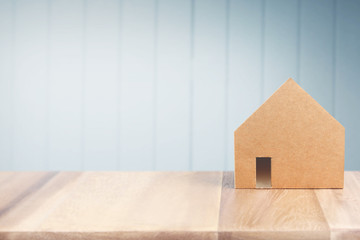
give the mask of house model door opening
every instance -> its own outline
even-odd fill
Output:
[[[235,161],[234,182],[234,188],[343,188],[344,184],[345,129],[342,125],[293,80],[289,79],[277,90],[252,114],[234,131],[234,157]]]
[[[256,188],[271,188],[271,158],[269,157],[257,157],[256,160]]]

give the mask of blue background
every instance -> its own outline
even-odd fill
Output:
[[[357,157],[360,144],[360,1],[356,0],[251,0],[80,0],[0,0],[0,170],[233,170],[233,131],[285,81],[290,77],[294,79],[346,128],[345,170],[360,170],[360,161]]]

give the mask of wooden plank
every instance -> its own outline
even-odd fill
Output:
[[[84,169],[91,170],[112,170],[117,169],[118,163],[118,132],[119,134],[118,118],[119,114],[118,110],[119,56],[120,5],[118,0],[102,1],[91,0],[87,1],[85,9],[86,13],[85,28],[85,78],[84,87],[84,152]]]
[[[345,172],[345,186],[343,190],[325,189],[320,190],[290,189],[273,189],[269,190],[249,189],[233,189],[233,172],[61,172],[0,172],[0,239],[53,239],[96,239],[100,238],[113,239],[243,239],[330,239],[357,239],[360,235],[359,207],[360,203],[360,172]]]
[[[119,239],[134,240],[141,239],[146,240],[150,240],[154,239],[159,240],[178,240],[185,239],[208,240],[213,240],[217,239],[215,233],[207,232],[186,232],[188,233],[180,232],[173,232],[168,231],[164,232],[121,232],[119,237],[119,233],[115,232],[87,232],[83,233],[75,232],[68,233],[64,232],[50,232],[45,234],[41,233],[34,232],[10,233],[2,234],[6,239],[17,240],[27,239],[32,240],[60,240],[64,239],[73,240],[78,240],[82,239],[91,240],[108,239],[115,240]]]
[[[6,183],[10,177],[12,177],[15,173],[16,172],[5,171],[1,171],[0,178],[0,184]]]
[[[265,1],[264,38],[264,51],[263,88],[263,93],[262,100],[265,100],[290,77],[297,81],[297,49],[298,33],[297,29],[298,25],[298,12],[297,7],[298,1],[292,0],[276,0],[274,1]]]
[[[47,66],[48,57],[47,52],[48,44],[47,40],[48,26],[48,1],[44,0],[40,0],[30,1],[21,0],[15,2],[15,37],[14,41],[15,47],[15,72],[13,84],[14,113],[13,160],[14,169],[19,170],[35,170],[46,169],[47,165],[46,157],[47,139],[47,115],[48,109],[47,102],[48,98],[47,94],[48,75]]]
[[[190,103],[191,81],[190,70],[191,62],[189,61],[191,57],[190,45],[191,31],[191,1],[162,0],[158,1],[157,20],[157,37],[156,84],[156,163],[155,170],[188,170],[190,166],[189,158],[190,150],[189,137],[190,139]]]
[[[24,232],[34,231],[38,225],[43,221],[47,214],[51,213],[64,199],[68,197],[70,190],[75,184],[81,173],[73,172],[25,172],[20,174],[14,174],[9,178],[7,180],[7,184],[3,185],[0,190],[2,194],[4,194],[0,201],[1,210],[0,219],[0,232],[16,232],[20,229]]]
[[[344,189],[332,190],[326,189],[316,190],[315,192],[320,204],[331,230],[333,239],[358,239],[360,236],[360,189],[360,172],[345,172]]]
[[[62,173],[54,175],[46,175],[47,179],[51,176],[51,180],[43,180],[44,176],[40,174],[31,180],[20,172],[9,186],[18,187],[17,192],[25,191],[29,194],[23,201],[17,201],[17,204],[0,201],[0,209],[9,208],[8,214],[0,215],[0,238],[25,239],[61,239],[65,237],[69,239],[96,239],[96,237],[110,238],[143,239],[180,239],[185,236],[197,239],[216,239],[216,232],[218,223],[222,176],[222,172],[142,172],[88,172],[79,174],[73,173]],[[11,190],[2,187],[0,191],[2,196]]]
[[[307,0],[305,1],[300,1],[300,23],[299,68],[299,73],[298,80],[303,88],[330,113],[333,113],[333,62],[335,57],[333,53],[334,45],[334,30],[333,26],[335,15],[333,14],[334,10],[334,1],[328,1],[324,0],[318,1],[313,1]]]
[[[337,17],[336,42],[336,62],[334,67],[336,67],[335,96],[335,117],[342,123],[346,130],[346,136],[345,169],[350,170],[360,170],[360,161],[358,161],[358,148],[360,140],[360,126],[357,120],[360,115],[360,108],[355,106],[360,102],[360,96],[359,92],[360,84],[359,80],[360,72],[359,64],[360,60],[360,28],[358,27],[360,24],[360,15],[358,14],[360,10],[360,2],[352,0],[353,1],[337,1],[337,9],[336,13]]]
[[[122,0],[121,25],[121,88],[120,94],[121,98],[120,103],[121,107],[120,148],[120,168],[123,170],[154,170],[155,156],[154,152],[155,140],[154,123],[155,118],[154,111],[154,86],[155,80],[154,75],[155,65],[155,1],[141,0]]]
[[[6,177],[6,184],[1,184],[0,187],[1,196],[0,203],[1,201],[0,210],[0,220],[1,230],[13,227],[14,221],[6,216],[12,215],[12,209],[16,207],[27,199],[28,196],[32,194],[32,192],[43,186],[45,182],[52,178],[56,173],[50,172],[26,172],[21,174],[10,175],[10,173],[1,173],[2,177],[4,174]]]
[[[228,98],[227,102],[228,106],[227,127],[227,150],[226,169],[230,170],[234,168],[234,130],[238,127],[261,105],[261,66],[262,22],[262,15],[263,1],[248,1],[244,0],[238,1],[230,0],[229,27],[229,61]]]
[[[14,10],[14,6],[13,1],[9,0],[5,1],[0,1],[0,53],[1,51],[0,58],[0,170],[12,170],[12,144],[13,122],[12,124],[13,116],[13,87],[12,89],[13,81],[13,75],[14,63],[13,52],[14,20],[13,16]]]
[[[49,140],[48,147],[49,169],[54,170],[81,170],[83,166],[82,161],[82,130],[83,118],[82,114],[83,100],[83,72],[84,14],[83,9],[84,5],[82,0],[55,0],[50,2],[50,17],[49,24],[51,24],[49,35],[49,92]]]
[[[219,238],[224,239],[325,239],[329,237],[329,228],[323,214],[313,190],[305,190],[271,189],[267,190],[239,189],[234,189],[234,183],[233,172],[224,172],[219,221]]]
[[[220,0],[205,1],[205,0],[195,1],[194,5],[193,66],[193,109],[192,113],[193,119],[192,131],[193,135],[192,150],[192,168],[195,170],[214,170],[223,169],[225,165],[226,142],[225,139],[225,122],[226,108],[225,109],[226,78],[226,1]]]

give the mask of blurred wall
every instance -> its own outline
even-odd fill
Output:
[[[0,170],[233,170],[233,130],[239,125],[288,78],[292,77],[346,128],[346,170],[360,170],[360,161],[357,157],[360,144],[360,0],[303,0],[244,1],[239,0],[16,0],[0,0]]]

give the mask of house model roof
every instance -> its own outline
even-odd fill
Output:
[[[345,130],[343,126],[293,80],[289,79],[257,110],[234,132],[235,148],[235,188],[244,188],[268,187],[275,188],[343,188],[344,164]],[[261,181],[264,170],[269,178],[270,184],[261,185]]]

